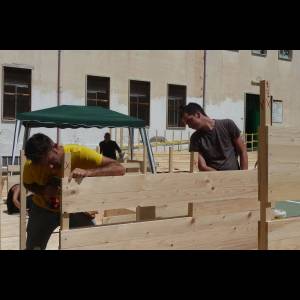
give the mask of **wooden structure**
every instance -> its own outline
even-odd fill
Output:
[[[60,235],[60,249],[257,249],[257,239],[259,212],[257,182],[257,171],[234,171],[201,173],[196,171],[197,161],[193,153],[192,156],[190,173],[150,174],[144,169],[144,174],[132,174],[128,176],[102,177],[86,178],[79,184],[74,181],[68,182],[67,177],[70,171],[69,155],[65,155],[65,177],[62,181],[62,202],[61,209],[62,219]],[[100,211],[125,209],[136,207],[136,219],[116,224],[104,224],[97,226],[73,229],[69,229],[69,214],[79,212],[95,210]],[[82,201],[82,199],[89,199],[89,201]]]
[[[300,160],[299,156],[300,150],[300,128],[278,127],[271,127],[271,105],[268,82],[262,80],[261,85],[261,124],[259,132],[258,169],[259,181],[259,195],[261,218],[260,216],[259,235],[259,249],[267,250],[268,249],[300,249],[300,217],[294,217],[277,220],[272,217],[272,212],[271,208],[275,206],[276,201],[291,200],[300,200]]]
[[[192,153],[190,159],[190,171],[183,173],[174,173],[173,160],[173,149],[169,149],[169,173],[158,174],[154,175],[147,172],[146,154],[143,155],[144,164],[139,164],[139,171],[123,176],[85,178],[80,184],[74,181],[68,182],[67,177],[70,171],[70,155],[65,155],[64,174],[65,178],[62,179],[61,212],[62,213],[59,249],[300,249],[300,217],[277,220],[272,219],[272,208],[277,200],[300,200],[299,180],[300,176],[300,129],[271,127],[271,106],[268,82],[262,80],[260,84],[261,104],[261,123],[259,135],[258,169],[245,171],[197,172],[197,155]],[[83,211],[104,211],[102,224],[92,227],[69,229],[69,214]],[[24,249],[25,234],[24,219],[22,219],[23,210],[21,214],[21,239],[20,248]],[[21,204],[24,205],[23,194]]]

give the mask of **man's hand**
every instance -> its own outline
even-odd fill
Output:
[[[84,177],[88,177],[89,175],[89,171],[87,170],[82,169],[78,168],[75,168],[70,174],[68,180],[69,183],[73,177],[78,182],[80,182]]]
[[[51,199],[59,197],[60,186],[50,185],[49,184],[44,187],[44,189],[42,195],[47,202],[51,202]]]

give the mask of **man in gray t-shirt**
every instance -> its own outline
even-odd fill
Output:
[[[209,171],[238,170],[248,170],[248,159],[247,150],[244,142],[240,135],[240,131],[234,122],[230,119],[216,120],[209,118],[205,113],[201,106],[196,103],[190,103],[183,108],[182,119],[189,127],[196,130],[192,135],[190,141],[190,152],[199,152],[198,165],[199,171]],[[240,158],[240,165],[238,161],[238,155]]]

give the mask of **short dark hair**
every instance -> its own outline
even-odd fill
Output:
[[[193,115],[198,112],[199,112],[205,116],[207,116],[207,115],[204,111],[202,107],[199,104],[191,102],[186,105],[182,107],[182,114],[185,113],[187,113],[189,115]]]
[[[34,163],[38,163],[52,148],[54,143],[49,137],[41,133],[37,133],[32,136],[26,143],[25,148],[25,154],[26,158],[30,160]]]

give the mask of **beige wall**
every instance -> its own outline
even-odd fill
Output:
[[[217,118],[228,117],[234,119],[243,131],[244,125],[244,109],[245,93],[259,94],[259,87],[251,84],[251,80],[268,80],[270,84],[271,94],[274,99],[283,100],[283,126],[300,126],[300,119],[297,114],[300,108],[299,93],[300,95],[300,50],[293,50],[293,61],[284,61],[278,59],[278,50],[268,50],[266,58],[252,55],[250,50],[241,50],[237,52],[226,50],[207,50],[206,105],[208,113],[212,116]]]
[[[187,102],[195,101],[202,104],[203,90],[203,51],[197,50],[88,50],[74,51],[64,50],[61,57],[62,68],[62,103],[67,104],[72,104],[85,105],[86,79],[86,75],[92,75],[110,77],[110,108],[125,114],[129,113],[128,107],[129,103],[129,80],[135,80],[150,81],[151,85],[150,98],[151,98],[150,109],[150,137],[155,135],[156,130],[158,130],[158,135],[163,135],[166,129],[167,117],[167,84],[178,84],[187,86]],[[83,137],[78,142],[86,143],[89,138],[89,134],[82,134],[85,129],[80,129],[77,135]],[[69,137],[68,141],[71,141],[71,132],[68,132]],[[166,136],[172,137],[169,131]],[[97,130],[91,133],[97,135]],[[175,134],[180,135],[180,130]]]
[[[0,110],[1,114],[0,129],[0,155],[4,156],[8,156],[11,154],[14,131],[14,122],[2,122],[3,84],[3,66],[8,66],[24,68],[32,68],[32,110],[36,110],[57,105],[57,51],[37,50],[0,50],[0,64],[1,68],[0,77],[0,93],[1,101]],[[43,132],[54,138],[56,137],[56,131],[53,129],[43,129]],[[21,147],[21,143],[19,143],[18,152]],[[34,132],[38,131],[38,129],[31,131]],[[23,130],[22,129],[21,136],[22,136]]]
[[[151,100],[150,109],[150,137],[154,135],[157,129],[159,135],[163,135],[166,129],[167,115],[167,84],[178,84],[187,86],[187,102],[193,101],[202,104],[203,94],[203,50],[62,50],[61,55],[61,104],[86,105],[86,75],[93,75],[110,77],[110,108],[128,115],[129,91],[129,79],[150,81],[151,85],[150,96]],[[0,54],[0,66],[7,65],[32,68],[32,111],[57,105],[57,84],[58,50],[2,50]],[[93,147],[97,145],[106,130],[88,129],[79,129],[77,130],[61,130],[61,139],[62,143],[82,143]],[[12,139],[14,132],[14,123],[5,123],[0,121],[0,140],[1,146],[0,155],[10,155]],[[56,139],[56,129],[35,129],[31,132],[42,131]],[[1,108],[2,110],[2,88],[3,80],[1,71],[0,78]],[[175,139],[179,137],[182,131],[178,130],[175,134]],[[172,133],[167,130],[167,138],[171,139]],[[185,130],[186,135],[189,130]]]

